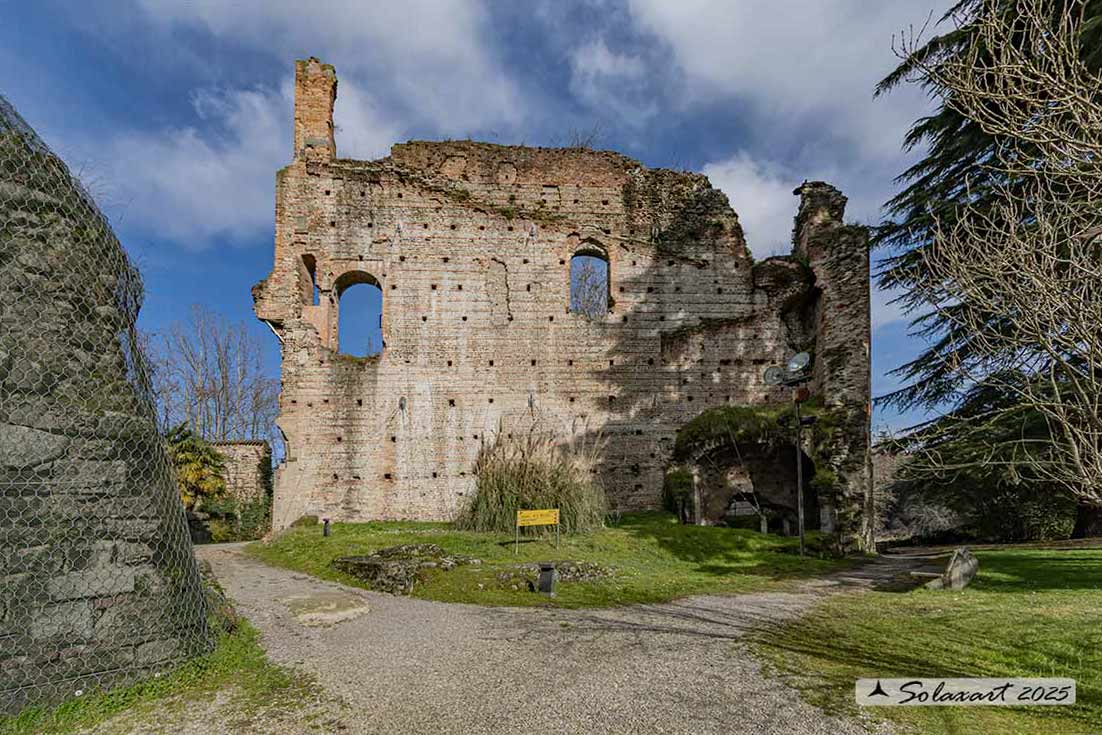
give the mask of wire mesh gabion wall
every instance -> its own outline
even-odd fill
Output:
[[[200,582],[183,511],[162,438],[157,432],[147,370],[134,324],[143,296],[140,277],[91,197],[4,98],[0,96],[0,713],[11,713],[33,704],[46,704],[140,678],[208,649],[211,643]]]

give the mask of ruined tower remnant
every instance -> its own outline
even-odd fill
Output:
[[[270,445],[264,440],[232,440],[211,443],[223,458],[226,487],[226,495],[241,504],[255,503],[270,493],[271,455]]]
[[[135,324],[142,297],[141,281],[103,216],[66,168],[0,96],[0,714],[32,704],[48,703],[153,673],[207,648],[210,643],[198,574],[187,533],[183,509],[157,428]]]
[[[785,390],[764,385],[762,371],[799,350],[818,351],[812,389],[828,403],[846,409],[847,430],[838,433],[838,496],[822,498],[823,518],[855,547],[867,546],[869,343],[868,245],[864,229],[843,225],[844,196],[824,183],[801,186],[794,255],[754,263],[727,198],[699,174],[650,169],[620,154],[579,148],[551,149],[460,141],[399,143],[380,161],[338,159],[331,120],[338,80],[332,67],[313,59],[296,63],[294,160],[277,175],[275,268],[254,290],[256,314],[274,329],[282,345],[281,427],[287,443],[286,462],[277,470],[273,522],[277,529],[308,513],[345,520],[450,518],[474,487],[473,462],[481,443],[503,425],[535,416],[567,436],[600,431],[606,443],[599,468],[613,504],[622,509],[656,507],[677,429],[709,407],[787,401]],[[373,283],[382,290],[382,353],[358,359],[340,353],[338,321],[368,317],[342,311],[341,293],[355,283]],[[570,310],[570,263],[577,254],[595,255],[608,264],[608,311],[594,319]]]

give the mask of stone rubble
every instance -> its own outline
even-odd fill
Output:
[[[367,555],[337,557],[330,563],[333,568],[348,574],[368,584],[372,590],[401,595],[411,595],[416,582],[423,580],[426,572],[433,569],[449,571],[460,565],[479,565],[483,561],[473,557],[457,554],[450,554],[437,544],[425,543],[421,544],[407,544],[384,548]]]

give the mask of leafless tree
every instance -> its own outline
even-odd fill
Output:
[[[588,128],[572,127],[563,134],[556,134],[551,136],[548,142],[553,147],[564,147],[569,149],[594,150],[603,136],[603,125],[598,121]]]
[[[217,314],[196,304],[186,321],[173,323],[165,332],[147,336],[148,351],[153,367],[153,389],[162,430],[183,423],[197,435],[209,441],[244,439],[265,439],[276,441],[279,383],[264,370],[262,344],[250,334],[245,324],[228,322]]]
[[[974,25],[975,41],[965,55],[921,59],[919,72],[945,94],[945,102],[1001,141],[998,155],[990,162],[1005,183],[991,204],[968,207],[950,220],[939,221],[934,242],[923,257],[932,277],[920,295],[940,315],[973,336],[966,352],[951,347],[942,354],[947,366],[975,383],[988,383],[1014,396],[1017,402],[1043,417],[1048,426],[1047,437],[1034,446],[1023,440],[1019,456],[977,456],[975,462],[1025,463],[1038,477],[1064,487],[1084,503],[1102,507],[1102,79],[1082,62],[1079,45],[1083,3],[1055,4],[1050,0],[1017,0],[1012,12],[992,11],[989,4],[966,20]],[[938,465],[935,451],[928,464]],[[905,54],[918,47],[905,45]]]
[[[382,349],[381,344],[381,340],[372,335],[368,335],[366,342],[366,349],[364,353],[365,356],[372,356],[381,353]]]
[[[571,311],[592,319],[604,316],[608,313],[608,265],[597,256],[580,255],[573,259],[571,271]]]
[[[566,147],[576,149],[593,150],[597,145],[603,134],[602,124],[598,123],[594,123],[589,129],[572,128],[567,135],[566,143]]]

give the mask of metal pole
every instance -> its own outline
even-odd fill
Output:
[[[801,442],[802,436],[802,424],[798,394],[794,392],[795,415],[796,421],[796,445],[797,501],[799,546],[799,550],[801,557],[805,554],[804,502],[802,484],[803,479]]]
[[[515,555],[519,555],[519,527],[520,529],[519,521],[519,517],[516,526]]]

